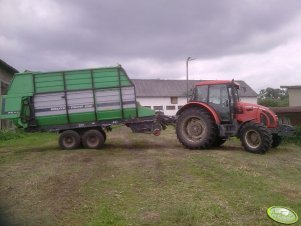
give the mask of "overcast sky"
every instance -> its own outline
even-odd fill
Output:
[[[12,66],[21,71],[26,69],[44,71],[122,65],[132,78],[186,79],[185,59],[190,56],[198,59],[189,63],[189,78],[194,79],[233,79],[244,80],[256,91],[268,87],[279,88],[280,85],[301,85],[301,0],[295,0],[167,0],[94,0],[88,1],[70,0],[1,0],[0,9],[0,58]]]

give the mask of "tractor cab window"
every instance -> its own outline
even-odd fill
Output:
[[[211,87],[210,85],[209,99],[209,103],[217,104],[220,105],[225,104],[225,102],[229,101],[228,91],[227,90],[227,86],[225,85],[212,85]]]
[[[228,90],[230,97],[231,108],[232,107],[234,107],[235,103],[239,101],[238,88],[233,86],[228,86]]]
[[[193,99],[194,101],[203,102],[207,103],[208,90],[208,86],[206,85],[204,86],[196,86],[196,87],[193,94]]]
[[[235,102],[234,99],[235,98],[232,94],[232,87],[228,86],[228,92],[230,95],[230,100],[231,106],[232,108]],[[233,94],[235,91],[234,89],[234,91]]]
[[[216,110],[220,117],[222,121],[230,121],[230,103],[228,89],[227,85],[221,84],[223,85],[213,85],[209,86],[209,93],[208,104],[214,108]]]

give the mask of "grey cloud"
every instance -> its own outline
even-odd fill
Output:
[[[110,57],[118,54],[123,56],[165,58],[179,59],[189,55],[196,55],[200,57],[214,57],[227,54],[233,54],[254,51],[263,51],[283,42],[277,37],[273,37],[274,32],[286,25],[299,11],[301,5],[300,1],[290,1],[290,3],[282,1],[268,1],[262,2],[254,1],[158,1],[137,1],[114,1],[105,2],[101,1],[91,1],[87,3],[78,2],[77,5],[80,18],[79,22],[80,28],[88,33],[84,35],[78,35],[69,43],[62,43],[64,47],[72,48],[73,45],[80,44],[77,48],[81,51],[86,50],[90,54],[105,54]],[[250,38],[259,34],[270,37],[263,42],[259,43],[259,47],[249,46]]]
[[[0,57],[9,59],[13,64],[30,66],[43,68],[60,67],[55,59],[65,55],[74,56],[61,64],[79,64],[83,61],[108,58],[115,59],[146,58],[156,59],[162,61],[172,61],[184,59],[188,56],[194,56],[205,59],[245,53],[266,51],[282,44],[291,33],[280,36],[275,34],[284,28],[291,21],[300,14],[301,4],[300,0],[281,1],[283,0],[255,1],[226,0],[222,1],[201,1],[197,0],[185,1],[175,0],[171,1],[161,0],[143,1],[139,0],[83,1],[55,1],[59,6],[62,19],[58,18],[57,23],[51,26],[38,21],[25,21],[19,30],[14,29],[16,21],[7,21],[6,30],[0,30],[8,38],[16,40],[24,46],[25,51],[21,52],[5,51],[0,51]],[[259,36],[264,37],[254,43],[254,37]],[[18,6],[16,5],[15,13],[18,14]]]

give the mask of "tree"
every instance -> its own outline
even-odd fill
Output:
[[[278,89],[280,88],[275,89],[268,87],[268,88],[260,90],[259,95],[258,103],[261,105],[269,107],[283,107],[288,106],[288,93],[286,89]]]

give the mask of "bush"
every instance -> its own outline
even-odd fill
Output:
[[[9,140],[16,139],[20,138],[25,137],[25,133],[23,131],[17,130],[0,130],[0,141],[5,141]]]
[[[294,136],[288,137],[284,137],[284,143],[291,143],[295,144],[299,146],[301,146],[301,125],[296,126],[294,127],[295,131]]]
[[[295,135],[299,137],[301,137],[301,125],[296,126],[294,127],[295,129]]]

